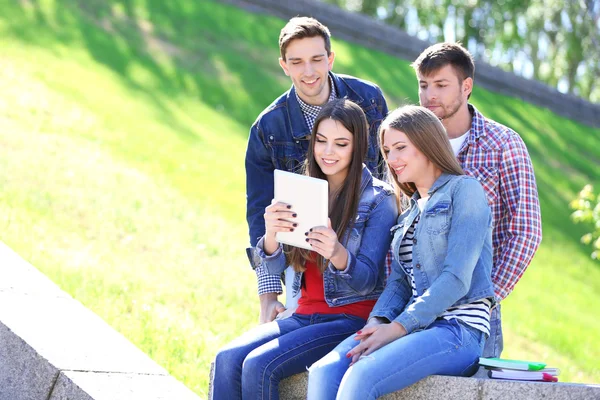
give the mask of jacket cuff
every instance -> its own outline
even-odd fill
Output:
[[[259,240],[256,246],[257,255],[261,258],[261,260],[268,262],[273,260],[280,256],[283,251],[283,246],[280,242],[278,247],[275,252],[274,251],[271,255],[267,255],[264,251],[264,244],[265,236],[262,236]]]
[[[333,275],[339,276],[345,279],[349,279],[352,277],[352,273],[355,267],[356,263],[356,256],[346,249],[347,257],[347,263],[345,269],[341,270],[336,269],[334,265],[330,262],[328,263],[328,267],[330,271]]]
[[[398,317],[393,320],[393,321],[401,324],[405,329],[407,333],[407,334],[411,333],[419,328],[419,323],[417,319],[412,316],[412,315],[406,312],[402,312]]]

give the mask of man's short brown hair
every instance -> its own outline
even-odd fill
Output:
[[[330,37],[331,35],[329,29],[314,18],[306,17],[293,17],[282,29],[279,38],[279,45],[281,57],[285,62],[286,58],[286,49],[291,41],[297,39],[310,38],[319,36],[323,38],[325,43],[325,47],[328,57],[331,53],[331,44]]]
[[[469,77],[474,79],[474,74],[475,68],[473,59],[470,53],[459,43],[451,43],[445,42],[433,45],[424,50],[419,56],[411,65],[419,73],[424,76],[428,76],[447,65],[451,65],[457,73],[461,81]]]

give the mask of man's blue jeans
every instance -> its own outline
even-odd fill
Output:
[[[363,327],[367,323],[364,319],[344,314],[324,314],[302,315],[295,314],[288,318],[261,325],[247,332],[230,343],[217,354],[214,366],[213,399],[279,399],[278,385],[281,379],[305,371],[311,365],[329,352],[343,340]]]
[[[308,398],[317,400],[338,399],[348,400],[355,399],[363,400],[374,399],[407,387],[430,375],[471,376],[477,369],[478,361],[483,349],[485,334],[454,319],[450,321],[439,319],[424,330],[414,332],[390,343],[361,359],[350,368],[351,359],[346,357],[347,352],[358,344],[353,335],[345,340],[324,358],[313,364],[309,371]]]

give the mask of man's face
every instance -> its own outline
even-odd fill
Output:
[[[427,76],[422,75],[417,70],[417,76],[419,83],[419,97],[421,105],[429,109],[439,118],[443,121],[452,117],[466,104],[469,95],[472,89],[472,78],[467,78],[462,80],[451,65],[447,65]]]
[[[291,79],[300,98],[308,104],[315,105],[321,105],[328,101],[329,92],[328,72],[333,68],[334,54],[332,51],[328,57],[325,47],[325,42],[322,37],[318,36],[309,38],[295,39],[289,43],[285,53],[286,59],[279,58],[280,64],[284,71]]]

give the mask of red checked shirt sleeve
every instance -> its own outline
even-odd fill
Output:
[[[522,139],[514,132],[503,148],[502,157],[499,172],[499,198],[497,199],[504,211],[495,225],[493,243],[495,250],[494,271],[491,278],[495,284],[496,295],[499,301],[508,296],[530,263],[542,239],[541,218],[538,196],[533,167],[525,145]]]

